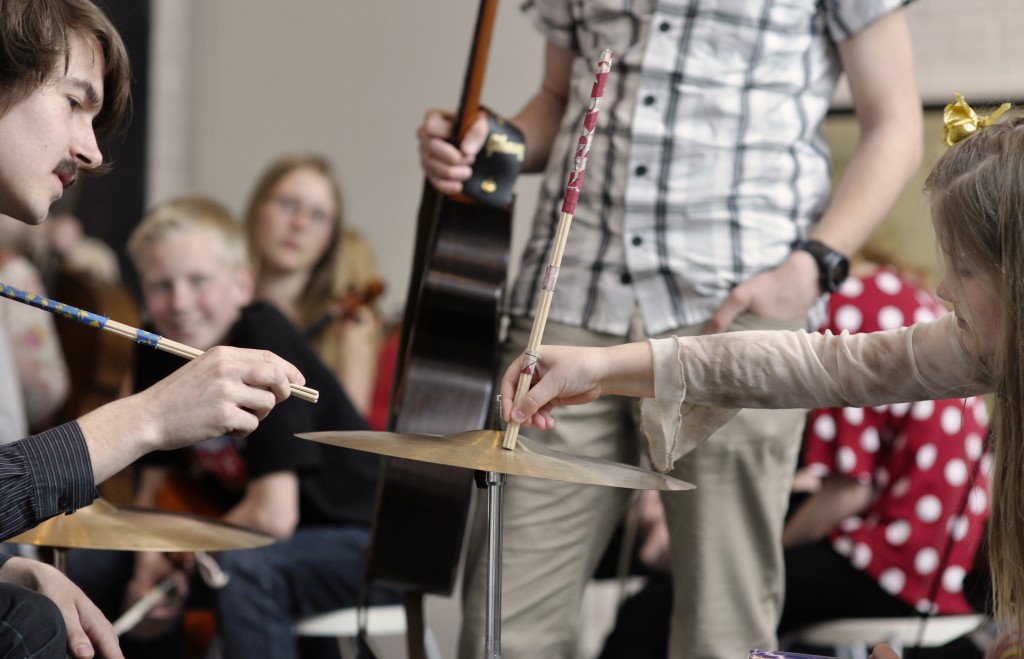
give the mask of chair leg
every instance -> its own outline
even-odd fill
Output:
[[[405,607],[407,622],[407,636],[408,659],[427,659],[427,653],[425,645],[426,628],[424,614],[423,593],[416,591],[406,591],[403,602]]]

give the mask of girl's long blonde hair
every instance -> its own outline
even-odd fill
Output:
[[[988,127],[957,143],[939,159],[925,184],[932,196],[936,233],[955,282],[960,268],[989,278],[1001,301],[1002,337],[993,359],[978,366],[991,373],[996,393],[996,411],[992,426],[994,458],[989,536],[989,557],[992,573],[996,618],[1014,625],[1017,630],[1024,629],[1024,509],[1024,329],[1024,118],[1019,116]]]

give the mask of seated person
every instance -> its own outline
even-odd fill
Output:
[[[815,409],[809,417],[801,478],[820,479],[815,491],[793,510],[783,532],[786,566],[786,594],[779,635],[819,621],[855,617],[909,617],[928,612],[941,615],[974,613],[964,591],[963,577],[972,569],[988,516],[990,457],[986,449],[987,413],[983,399],[970,397],[862,408]],[[863,264],[831,298],[825,331],[858,333],[892,329],[942,316],[947,312],[939,300],[893,268]],[[961,645],[951,657],[982,656],[973,645]],[[934,656],[921,649],[919,656]]]
[[[297,431],[359,429],[365,426],[329,370],[317,358],[291,323],[269,304],[251,304],[253,285],[242,227],[220,205],[202,198],[182,198],[157,206],[134,231],[128,245],[139,276],[152,329],[162,336],[204,350],[219,344],[269,349],[297,363],[307,377],[307,384],[321,392],[317,405],[297,399],[282,404],[242,443],[221,436],[193,449],[148,456],[141,463],[136,504],[154,506],[176,465],[188,468],[184,492],[193,495],[205,487],[210,494],[203,500],[223,512],[220,519],[273,535],[279,542],[260,549],[221,552],[216,559],[229,577],[228,585],[215,593],[215,615],[225,657],[297,657],[297,645],[292,633],[293,618],[356,605],[376,493],[379,457],[295,438]],[[138,553],[124,605],[131,604],[181,566],[161,553]],[[142,636],[156,637],[176,626],[188,585],[180,572],[176,593],[152,610],[137,630]],[[185,363],[173,355],[141,348],[136,356],[136,388],[143,389]],[[95,562],[77,551],[70,571],[88,593],[91,588],[103,589],[106,576],[84,562]],[[101,606],[115,606],[121,602],[121,592],[108,596]]]

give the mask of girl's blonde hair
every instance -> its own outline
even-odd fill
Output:
[[[939,159],[926,181],[926,189],[931,193],[937,237],[954,276],[947,278],[955,284],[961,269],[989,278],[1000,299],[1002,319],[1002,339],[991,362],[979,365],[990,372],[995,383],[996,413],[993,422],[994,463],[992,477],[989,550],[996,616],[1024,630],[1024,519],[1024,338],[1024,118],[1019,116],[988,127],[957,143]]]

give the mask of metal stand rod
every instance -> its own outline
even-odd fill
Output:
[[[63,574],[67,575],[67,548],[54,547],[53,550],[53,566]]]
[[[488,557],[488,593],[486,617],[485,659],[501,659],[500,635],[502,543],[503,487],[507,479],[507,474],[487,471],[485,475],[487,491]]]

